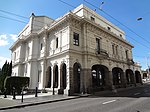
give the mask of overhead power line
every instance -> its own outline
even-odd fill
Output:
[[[98,9],[111,18],[117,22],[121,25],[123,26],[131,32],[136,35],[142,39],[146,42],[150,44],[150,41],[147,40],[137,33],[127,26],[121,22],[111,15],[109,14],[105,11],[96,6],[85,0],[83,1],[87,3],[92,6],[93,6],[93,7]]]
[[[23,16],[10,12],[3,10],[0,9],[0,12],[6,13],[12,15],[17,16],[22,18],[29,19],[28,17]]]
[[[19,22],[24,24],[28,24],[29,23],[21,20],[20,20],[8,17],[4,16],[0,16],[0,18],[2,18],[14,21]],[[38,27],[44,27],[36,24],[32,24]]]
[[[144,41],[149,43],[150,45],[150,42],[148,41],[144,38],[138,34],[130,28],[125,25],[115,18],[109,14],[105,12],[105,11],[98,7],[85,0],[83,0],[83,1],[96,8],[97,9],[98,9],[113,19],[123,26],[136,35],[141,38],[143,39],[141,40],[145,40]],[[147,48],[148,49],[150,49],[150,47],[149,47],[146,45],[138,41],[130,36],[126,35],[126,36],[130,38],[137,43]],[[65,4],[74,8],[75,6],[72,5],[68,3],[61,0],[57,0]]]
[[[125,35],[137,43],[147,48],[148,49],[150,49],[150,47],[138,41],[132,37],[128,35]]]
[[[62,0],[57,0],[71,7],[76,8],[76,7]]]
[[[0,9],[0,13],[1,12],[11,15],[15,16],[29,20],[29,17],[27,17],[17,14],[7,11]],[[45,25],[49,24],[42,21],[36,20],[35,20],[34,21],[45,24]],[[6,18],[8,18],[7,16]],[[14,18],[14,20],[15,20],[15,19]],[[19,21],[18,20],[18,22],[19,22]]]
[[[9,18],[11,17],[0,16],[2,18],[15,21],[20,22],[26,24],[28,23],[17,19]]]
[[[145,41],[149,43],[150,43],[150,42],[141,36],[131,29],[125,25],[115,18],[109,14],[105,12],[105,11],[98,7],[85,0],[83,1],[94,7],[98,9],[113,19],[123,26],[136,35],[141,38]],[[25,19],[29,19],[30,18],[21,15],[10,12],[3,10],[0,9],[0,12],[6,13],[14,16],[20,17]],[[19,22],[26,24],[27,24],[27,22],[20,20],[8,17],[2,16],[0,16],[2,18],[11,20]],[[146,45],[138,41],[130,36],[126,35],[126,36],[130,38],[139,44],[149,49],[150,49],[150,47],[149,47]],[[68,3],[63,1],[64,0],[57,0],[71,7],[75,8],[76,7]],[[41,21],[35,20],[37,22],[43,23],[47,25],[49,23],[45,23]],[[35,26],[41,27],[43,26],[37,25]]]

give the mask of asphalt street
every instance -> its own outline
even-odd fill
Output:
[[[96,93],[95,95],[87,97],[82,97],[82,98],[65,101],[59,102],[50,103],[33,106],[26,107],[7,110],[0,110],[3,112],[150,112],[150,84],[144,84],[144,86],[131,89],[127,89],[113,94],[109,94],[99,95],[99,93]]]

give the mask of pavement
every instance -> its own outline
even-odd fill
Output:
[[[9,95],[8,97],[7,95],[7,99],[6,97],[5,99],[3,95],[0,95],[0,110],[4,110],[16,108],[21,108],[23,107],[36,105],[41,104],[56,102],[61,101],[69,100],[78,98],[81,96],[75,96],[59,95],[52,95],[48,93],[39,93],[37,98],[36,96],[35,98],[35,95],[24,95],[23,98],[23,102],[21,102],[22,97],[21,95],[19,96],[17,95],[15,100],[12,99],[13,97]]]

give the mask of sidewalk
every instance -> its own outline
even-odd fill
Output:
[[[35,98],[35,95],[24,95],[24,99],[22,104],[21,100],[21,96],[16,96],[16,99],[14,100],[12,100],[12,96],[7,96],[7,98],[3,98],[2,94],[0,97],[0,110],[3,110],[15,108],[19,108],[27,106],[31,106],[40,104],[49,103],[60,101],[62,101],[74,99],[81,97],[79,96],[74,96],[58,95],[52,95],[48,93],[39,93],[37,98],[36,96]]]
[[[91,94],[83,94],[82,96],[82,94],[75,96],[59,95],[52,95],[49,93],[39,93],[37,98],[36,96],[35,98],[35,94],[31,95],[24,95],[23,99],[24,99],[22,104],[21,99],[22,98],[20,94],[20,96],[16,96],[16,100],[12,100],[12,96],[9,96],[8,94],[7,98],[2,98],[5,96],[1,95],[0,96],[0,110],[3,110],[15,108],[19,108],[27,106],[31,106],[40,104],[49,103],[68,100],[79,98],[82,97],[86,97],[90,95]],[[115,94],[115,92],[113,91],[98,91],[100,92],[96,92],[92,95],[98,95],[103,97],[104,96],[108,94]],[[135,87],[134,86],[126,88],[121,88],[117,89],[118,93],[120,91],[128,90],[139,87],[143,87],[143,85],[139,85]]]

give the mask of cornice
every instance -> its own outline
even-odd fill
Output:
[[[22,44],[21,43],[26,41],[32,38],[33,37],[37,36],[37,33],[30,33],[29,35],[25,36],[23,37],[25,38],[20,39],[22,38],[18,38],[17,41],[15,41],[13,45],[9,48],[9,50],[13,50],[18,44]]]
[[[83,21],[85,21],[90,24],[93,25],[93,26],[98,28],[108,34],[112,36],[116,39],[128,45],[133,48],[135,47],[128,42],[122,38],[119,37],[119,36],[112,32],[99,25],[94,22],[92,22],[88,19],[87,18],[83,18]]]
[[[16,46],[24,41],[23,39],[18,38],[17,41],[15,41],[13,45],[8,49],[10,50],[14,50],[12,49],[16,47]]]

